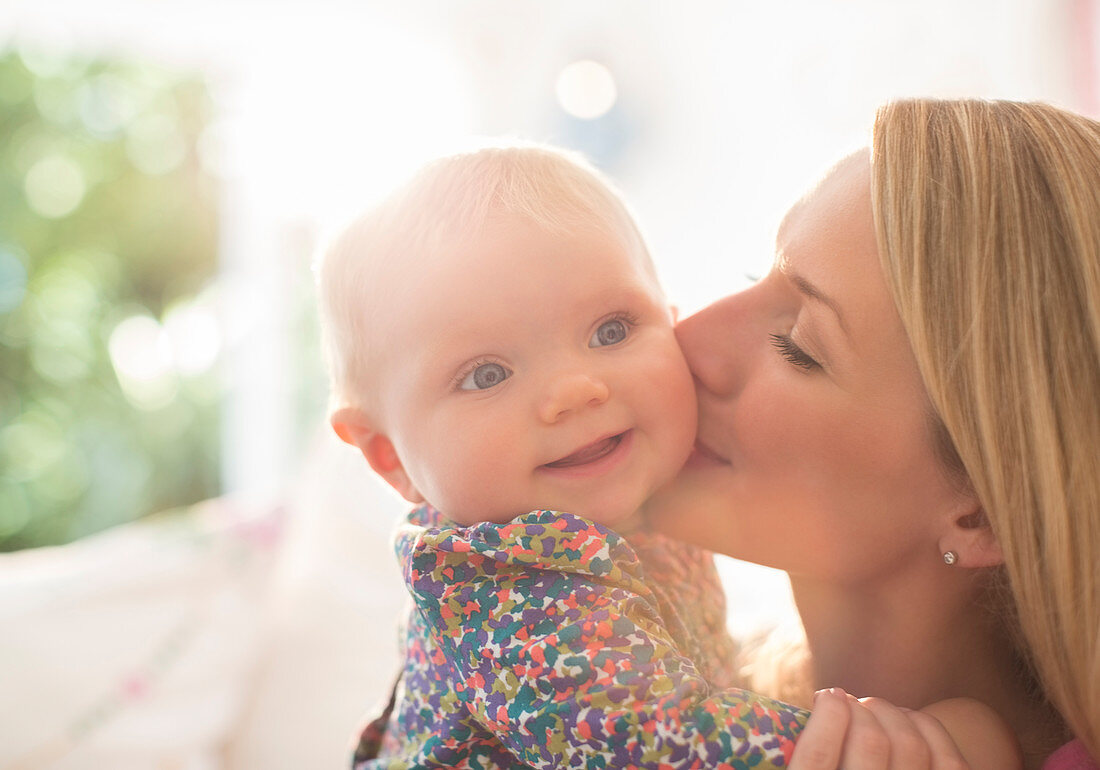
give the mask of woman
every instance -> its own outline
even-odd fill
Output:
[[[698,447],[677,479],[649,502],[649,516],[665,532],[720,552],[788,571],[805,630],[809,655],[802,700],[817,686],[879,697],[861,704],[834,690],[818,694],[812,719],[795,747],[791,770],[960,767],[963,759],[936,721],[916,710],[946,701],[948,723],[960,724],[951,704],[986,703],[1002,716],[1019,742],[1027,769],[1093,767],[1100,752],[1100,249],[1100,124],[1040,104],[911,101],[888,105],[877,115],[872,148],[844,160],[788,214],[778,233],[776,266],[763,281],[681,322],[677,334],[698,384]],[[760,708],[754,696],[708,691],[681,658],[646,655],[616,667],[601,658],[606,635],[655,642],[646,648],[677,649],[657,622],[622,626],[623,606],[573,604],[566,634],[556,606],[522,605],[522,634],[494,621],[520,601],[502,583],[498,601],[471,601],[490,594],[462,568],[479,534],[448,531],[447,570],[430,572],[435,589],[417,592],[417,602],[448,662],[471,688],[462,701],[521,760],[537,766],[600,766],[612,748],[625,746],[650,766],[707,767],[746,744],[736,716],[764,714],[757,726],[771,758],[800,725],[801,716],[784,706]],[[594,725],[562,721],[611,698],[611,686],[584,700],[559,698],[555,677],[614,682],[642,670],[654,674],[654,700],[636,699]],[[1001,748],[981,709],[962,710],[963,727]],[[489,690],[506,694],[522,713],[487,707]],[[485,655],[482,643],[487,621],[503,652]],[[995,769],[1017,764],[1015,753],[989,762]],[[643,602],[642,593],[622,590],[621,603]],[[544,674],[550,652],[562,666]],[[647,736],[661,745],[651,757]]]
[[[914,709],[952,696],[969,696],[994,706],[1018,736],[1027,768],[1035,768],[1074,736],[1079,742],[1061,752],[1100,758],[1100,124],[1044,105],[966,101],[907,101],[884,106],[875,119],[872,149],[844,160],[788,215],[778,233],[776,267],[761,282],[682,321],[677,333],[698,384],[700,441],[686,469],[653,505],[654,519],[664,531],[716,551],[787,570],[806,633],[810,662],[806,686],[836,686]],[[837,709],[835,701],[809,725],[794,760],[804,768],[844,766],[897,766],[855,759],[852,744],[919,743],[906,713],[879,702]]]

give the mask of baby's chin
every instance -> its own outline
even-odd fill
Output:
[[[480,515],[459,511],[443,513],[449,520],[462,527],[468,527],[483,523],[506,524],[534,511],[556,511],[573,515],[603,526],[622,534],[638,529],[643,524],[643,518],[638,510],[611,510],[606,507],[587,508],[582,506],[532,505],[534,506],[497,511],[479,510]]]
[[[445,507],[438,508],[448,520],[461,527],[469,527],[485,523],[505,524],[530,511],[524,510],[490,511],[484,508],[480,508],[475,511],[467,511],[460,508],[453,507],[449,509]]]
[[[644,518],[639,510],[635,509],[619,511],[604,509],[590,511],[583,508],[568,511],[568,512],[621,534],[626,534],[641,527],[644,522]]]

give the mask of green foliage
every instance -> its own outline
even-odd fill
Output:
[[[218,392],[211,357],[201,357],[217,343],[205,306],[213,301],[208,285],[215,271],[217,233],[215,181],[202,165],[197,150],[211,105],[202,78],[127,62],[38,56],[0,51],[0,326],[0,551],[62,543],[157,510],[198,501],[218,492]],[[171,346],[174,338],[192,346],[186,356]]]

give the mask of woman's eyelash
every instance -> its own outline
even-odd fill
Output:
[[[788,336],[779,333],[770,335],[771,342],[785,359],[792,364],[804,370],[809,371],[820,366],[818,362],[810,356]]]

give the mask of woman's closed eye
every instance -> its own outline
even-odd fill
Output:
[[[501,364],[494,362],[478,362],[463,376],[458,379],[457,389],[469,391],[478,390],[486,390],[496,386],[511,376],[513,372]]]
[[[819,363],[792,340],[788,335],[775,333],[770,335],[770,340],[779,352],[787,361],[805,371],[809,371],[821,367]]]

